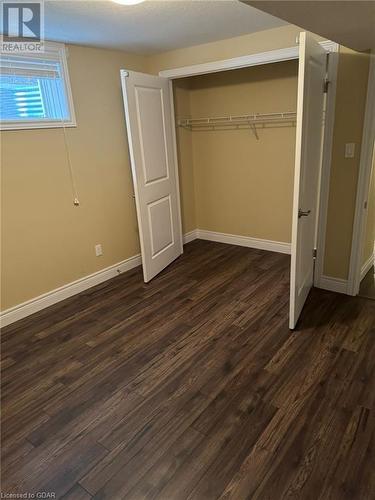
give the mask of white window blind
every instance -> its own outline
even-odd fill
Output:
[[[64,126],[75,125],[69,83],[65,61],[65,51],[60,49],[36,55],[2,55],[0,59],[0,109],[1,129],[30,128]]]

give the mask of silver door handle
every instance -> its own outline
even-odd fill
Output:
[[[298,212],[298,218],[305,217],[307,217],[311,212],[311,210],[304,211],[301,209],[299,209]]]

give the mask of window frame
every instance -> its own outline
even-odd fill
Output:
[[[44,51],[41,53],[29,54],[33,58],[37,58],[43,60],[45,56],[54,57],[59,62],[61,70],[61,75],[65,90],[70,119],[58,121],[54,120],[24,120],[4,121],[0,120],[0,131],[11,130],[18,130],[37,129],[52,128],[75,127],[77,126],[72,93],[70,82],[67,60],[68,50],[64,43],[50,42],[44,42]]]

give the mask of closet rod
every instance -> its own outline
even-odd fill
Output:
[[[228,127],[232,126],[236,127],[250,125],[252,127],[257,124],[289,122],[294,122],[296,119],[296,112],[288,111],[289,112],[267,113],[256,113],[244,115],[232,115],[217,117],[187,118],[182,118],[178,120],[178,126],[191,130],[196,129],[206,129],[208,130],[220,127]]]

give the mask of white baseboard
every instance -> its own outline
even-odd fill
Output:
[[[138,254],[114,265],[72,282],[1,312],[0,315],[0,322],[2,327],[6,326],[50,306],[103,282],[129,270],[141,265],[141,256]],[[252,238],[208,231],[196,229],[185,234],[183,237],[184,244],[192,241],[198,238],[201,239],[265,250],[284,253],[290,253],[290,244]]]
[[[189,232],[184,234],[183,237],[183,243],[185,244],[190,242],[196,239],[197,239],[197,234],[198,230],[196,229],[193,230]]]
[[[348,285],[348,281],[342,279],[325,276],[322,276],[317,284],[315,284],[316,287],[330,291],[336,292],[338,293],[347,294]]]
[[[361,270],[361,276],[360,278],[362,282],[362,278],[363,279],[374,264],[375,260],[375,254],[372,254],[362,267]]]
[[[291,254],[291,243],[279,242],[270,240],[260,239],[244,236],[209,231],[198,229],[196,231],[196,238],[206,240],[235,245],[275,252],[287,254]]]
[[[39,311],[72,296],[125,272],[134,268],[141,264],[141,256],[138,254],[116,264],[67,284],[13,307],[3,311],[0,315],[1,326],[3,327]]]
[[[349,295],[353,295],[349,291],[349,284],[348,280],[347,280],[325,276],[322,276],[318,283],[315,285],[316,287],[335,292]],[[375,255],[372,255],[366,262],[362,267],[361,272],[361,280],[362,280],[374,263]]]

